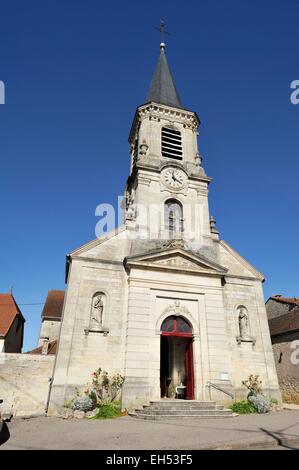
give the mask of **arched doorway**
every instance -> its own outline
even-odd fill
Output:
[[[191,400],[194,399],[194,376],[193,353],[193,337],[192,326],[184,317],[180,316],[171,315],[164,320],[161,326],[160,370],[161,398],[169,397],[183,398]]]

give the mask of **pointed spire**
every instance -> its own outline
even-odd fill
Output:
[[[152,101],[157,103],[166,105],[178,108],[183,108],[182,104],[169,68],[165,52],[165,44],[163,41],[160,45],[160,54],[158,62],[152,79],[147,97],[147,102]]]

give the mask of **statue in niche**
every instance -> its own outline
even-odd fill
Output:
[[[103,294],[97,294],[93,300],[92,306],[91,323],[91,328],[99,330],[103,327],[103,317],[104,309]]]
[[[239,310],[238,320],[239,326],[239,330],[240,338],[243,339],[248,339],[249,337],[249,323],[248,314],[245,307],[241,306],[238,310]]]

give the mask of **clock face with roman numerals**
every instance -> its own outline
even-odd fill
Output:
[[[187,179],[185,172],[177,168],[168,168],[163,172],[162,177],[162,179],[164,184],[171,189],[175,190],[179,190],[183,188],[186,185]]]

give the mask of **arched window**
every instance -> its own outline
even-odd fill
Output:
[[[163,157],[171,158],[173,159],[182,160],[182,143],[181,132],[173,128],[169,127],[163,127],[161,133],[161,152]]]
[[[189,322],[184,318],[180,316],[174,316],[174,315],[166,318],[163,322],[161,326],[161,331],[162,335],[167,336],[192,336],[192,328]]]
[[[170,199],[165,202],[165,209],[164,213],[165,219],[165,225],[168,229],[171,238],[175,234],[180,234],[183,230],[183,209],[182,204],[178,201],[174,199]]]

